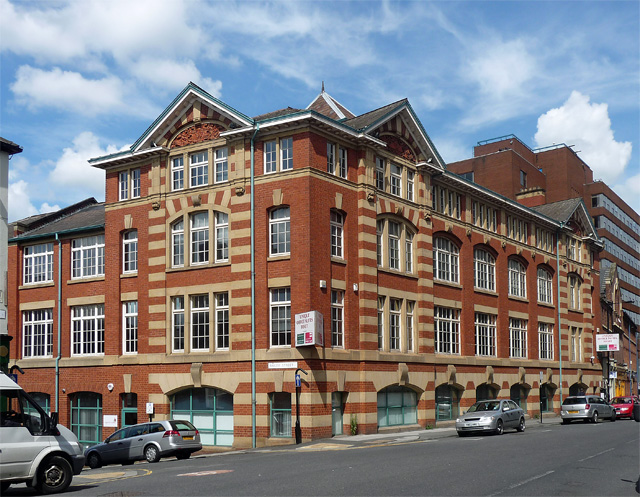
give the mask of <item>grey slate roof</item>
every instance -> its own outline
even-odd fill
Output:
[[[60,233],[78,231],[85,229],[91,229],[104,228],[105,220],[105,208],[104,203],[99,203],[92,197],[81,202],[52,213],[30,217],[15,223],[26,227],[27,231],[11,239],[10,242],[18,242],[29,239],[52,236],[56,233]],[[30,230],[30,226],[36,226]],[[33,217],[38,219],[34,222]]]
[[[358,116],[354,118],[343,121],[344,124],[358,130],[363,130],[379,120],[399,107],[408,103],[406,98]]]
[[[568,221],[578,207],[582,202],[582,198],[575,198],[542,205],[534,207],[532,209],[552,219],[562,222]]]
[[[253,117],[254,121],[261,121],[277,117],[279,117],[300,112],[303,110],[290,107],[274,111],[257,116]]]

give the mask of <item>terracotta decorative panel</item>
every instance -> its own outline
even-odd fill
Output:
[[[387,143],[389,149],[392,153],[410,161],[415,162],[416,160],[415,156],[413,152],[406,143],[396,137],[390,136],[384,136],[380,138]]]
[[[219,137],[221,131],[223,131],[220,126],[210,123],[202,123],[188,128],[181,132],[173,141],[171,148],[173,148],[201,142],[216,139]]]

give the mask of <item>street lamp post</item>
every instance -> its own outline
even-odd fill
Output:
[[[302,442],[300,422],[300,398],[301,382],[301,378],[298,372],[301,372],[307,375],[307,373],[303,368],[298,368],[295,372],[296,399],[296,421],[295,430],[296,444],[300,444]]]

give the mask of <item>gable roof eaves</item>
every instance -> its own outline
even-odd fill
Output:
[[[141,136],[131,147],[131,151],[135,151],[157,129],[167,116],[189,96],[189,94],[193,94],[211,103],[215,106],[220,107],[224,109],[246,125],[253,124],[253,119],[238,111],[232,107],[213,96],[192,82],[190,82],[174,99],[154,121]]]

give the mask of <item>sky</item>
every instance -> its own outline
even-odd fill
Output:
[[[125,149],[135,142],[190,81],[246,115],[255,116],[285,107],[304,108],[320,93],[323,81],[326,92],[357,115],[407,97],[442,158],[448,163],[471,157],[478,141],[514,134],[532,149],[565,142],[593,169],[595,179],[603,180],[636,211],[640,212],[640,8],[639,1],[576,1],[290,1],[126,0],[34,1],[0,0],[0,136],[19,144],[25,151],[12,157],[9,169],[9,222],[62,208],[89,197],[104,201],[104,171],[89,166],[88,159]]]

